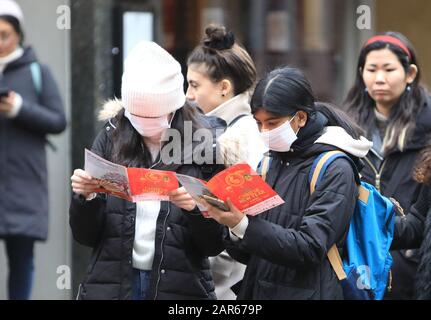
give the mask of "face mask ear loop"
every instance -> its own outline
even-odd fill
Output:
[[[290,125],[293,120],[297,115],[297,113],[295,113],[295,115],[291,118],[293,119],[290,119],[289,123]],[[299,127],[296,133],[294,134],[297,136],[301,128]]]
[[[175,115],[177,111],[176,109],[173,113],[173,114],[169,122],[169,127],[171,127],[171,125],[175,116]]]

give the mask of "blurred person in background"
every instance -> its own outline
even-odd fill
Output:
[[[46,134],[59,134],[67,127],[61,98],[55,82],[47,66],[40,65],[32,48],[24,46],[23,17],[21,9],[13,0],[0,0],[0,168],[0,238],[4,240],[9,267],[8,284],[8,299],[30,299],[34,269],[34,242],[37,240],[46,241],[48,232],[48,193],[46,156],[45,147],[47,142]]]

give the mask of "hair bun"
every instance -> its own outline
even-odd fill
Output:
[[[225,27],[221,26],[213,25],[209,25],[205,30],[206,37],[203,41],[203,45],[208,48],[218,50],[224,50],[232,48],[235,43],[235,39],[234,34],[230,31],[227,32]]]

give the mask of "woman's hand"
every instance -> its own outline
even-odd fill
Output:
[[[71,178],[72,183],[71,184],[73,192],[77,194],[82,195],[87,198],[91,193],[95,192],[95,190],[99,187],[99,183],[98,179],[93,178],[83,170],[81,169],[76,169],[73,174]]]
[[[0,101],[0,113],[4,113],[7,114],[11,112],[14,106],[16,95],[17,94],[13,91],[10,91],[8,96],[6,97],[2,97]]]
[[[223,211],[213,206],[204,200],[201,201],[202,205],[208,208],[207,212],[209,217],[214,219],[220,224],[227,226],[230,228],[236,227],[245,215],[235,207],[229,198],[228,198],[226,202],[230,210],[228,211]]]
[[[169,201],[176,205],[178,207],[185,210],[190,211],[195,210],[196,206],[197,205],[195,201],[186,190],[184,187],[181,187],[168,193],[169,198],[170,197]]]

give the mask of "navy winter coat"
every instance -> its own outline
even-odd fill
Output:
[[[30,65],[37,60],[35,54],[31,48],[26,48],[22,57],[7,65],[0,80],[0,86],[9,88],[22,96],[24,104],[16,118],[8,118],[0,114],[0,238],[17,235],[24,236],[40,240],[46,240],[48,233],[48,195],[46,154],[45,150],[47,134],[54,134],[62,132],[67,127],[62,103],[57,86],[48,68],[40,64],[41,82],[41,92],[37,90],[32,75]]]

